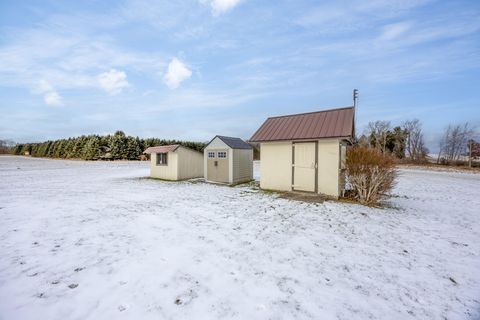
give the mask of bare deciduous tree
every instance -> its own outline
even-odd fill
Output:
[[[363,147],[366,148],[370,147],[369,139],[364,135],[366,134],[362,134],[357,140],[356,142],[359,147]]]
[[[9,153],[11,148],[13,147],[15,143],[13,141],[9,140],[0,140],[0,154],[4,154]]]
[[[406,143],[406,151],[407,155],[411,160],[416,161],[421,161],[425,160],[428,150],[425,145],[422,129],[422,123],[417,119],[412,120],[408,120],[403,123],[403,128],[406,132],[407,136]]]
[[[374,121],[369,123],[366,129],[365,136],[369,137],[371,146],[375,148],[383,153],[386,153],[387,149],[388,134],[391,128],[390,121]]]
[[[443,136],[441,140],[439,145],[440,149],[439,151],[438,162],[443,158],[448,163],[459,160],[460,156],[466,153],[468,145],[468,141],[472,139],[475,132],[473,127],[467,122],[467,123],[455,125],[450,125],[446,128]]]

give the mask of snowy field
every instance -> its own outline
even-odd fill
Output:
[[[277,198],[275,194],[260,192],[251,186],[229,187],[187,182],[174,183],[148,179],[148,163],[63,161],[0,156],[0,319],[303,319],[480,319],[480,174],[403,169],[389,209],[373,209],[351,204],[331,202],[312,204]]]

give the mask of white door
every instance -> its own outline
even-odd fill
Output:
[[[293,149],[294,147],[293,184],[293,190],[315,192],[316,170],[316,142],[307,142],[305,143],[295,143]]]

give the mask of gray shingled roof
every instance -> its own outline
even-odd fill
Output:
[[[240,138],[232,137],[220,136],[218,135],[214,137],[210,142],[214,139],[218,137],[221,140],[226,144],[233,149],[252,149],[252,146],[251,146]]]

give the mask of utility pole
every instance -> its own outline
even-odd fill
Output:
[[[354,89],[353,92],[353,96],[354,108],[358,107],[357,106],[358,94],[358,89]]]
[[[353,104],[354,102],[353,109],[353,124],[354,128],[353,131],[353,136],[356,141],[356,137],[357,139],[355,131],[356,125],[356,118],[358,94],[358,89],[354,89],[353,92]]]

